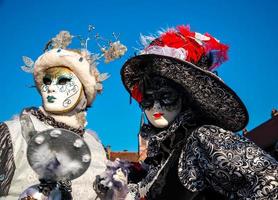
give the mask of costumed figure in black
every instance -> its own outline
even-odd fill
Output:
[[[212,71],[227,59],[228,46],[222,44],[209,34],[202,34],[190,31],[189,26],[179,26],[161,33],[158,37],[143,37],[142,40],[145,47],[138,56],[133,57],[126,62],[121,71],[122,80],[125,87],[130,94],[139,104],[149,121],[141,127],[141,135],[148,143],[147,157],[143,164],[146,173],[140,180],[134,181],[134,172],[129,174],[120,189],[126,187],[126,199],[192,200],[227,199],[278,199],[278,164],[276,160],[253,143],[236,132],[241,130],[248,124],[248,113],[243,103],[233,90],[229,87]],[[102,185],[108,178],[104,175],[97,185]],[[135,168],[131,166],[125,171],[133,172]],[[117,188],[107,185],[106,190]],[[108,167],[106,175],[112,173]]]

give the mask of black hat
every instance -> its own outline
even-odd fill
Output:
[[[121,70],[121,74],[123,83],[128,92],[140,103],[142,99],[142,95],[139,90],[138,85],[139,81],[143,78],[144,74],[148,73],[164,77],[173,81],[183,87],[209,119],[213,120],[215,124],[227,130],[238,131],[244,128],[248,122],[248,113],[245,106],[235,92],[224,83],[218,76],[210,71],[214,69],[224,61],[227,60],[227,54],[228,46],[222,44],[217,40],[208,34],[203,35],[195,32],[191,32],[188,26],[180,26],[175,29],[170,29],[162,33],[156,38],[152,38],[151,43],[147,45],[140,55],[133,57],[126,61]]]

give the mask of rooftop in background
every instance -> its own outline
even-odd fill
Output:
[[[254,142],[259,146],[264,149],[274,145],[278,140],[278,111],[275,109],[273,109],[271,113],[271,119],[270,119],[267,121],[258,126],[249,132],[246,130],[243,131],[244,136],[245,136]]]
[[[126,160],[132,162],[138,162],[139,154],[136,152],[128,152],[122,151],[124,152],[111,152],[110,154],[110,158],[108,158],[112,161],[113,161],[117,158],[119,158],[123,160]]]
[[[120,159],[129,161],[134,162],[138,162],[139,160],[139,153],[137,152],[130,152],[126,151],[114,152],[111,151],[111,147],[109,145],[105,148],[107,155],[108,159],[112,161],[113,161],[117,158],[121,158]]]

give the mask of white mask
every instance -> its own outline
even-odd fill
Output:
[[[79,102],[82,91],[82,84],[76,75],[72,71],[65,67],[54,67],[47,70],[46,71],[42,81],[41,92],[43,102],[43,106],[46,111],[56,114],[70,112]]]
[[[182,107],[181,102],[181,100],[179,100],[177,104],[174,108],[170,110],[165,108],[166,107],[162,107],[158,101],[155,101],[153,107],[152,107],[149,109],[145,109],[145,111],[144,111],[149,121],[154,127],[159,128],[164,128],[168,126],[169,126],[170,123],[174,121],[174,120],[180,112]]]

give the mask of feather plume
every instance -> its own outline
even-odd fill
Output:
[[[175,28],[169,28],[165,31],[160,31],[158,37],[156,38],[152,36],[143,36],[141,33],[140,40],[145,49],[141,51],[141,54],[146,54],[150,53],[174,57],[183,60],[196,64],[204,57],[211,57],[212,61],[209,66],[206,67],[210,70],[213,70],[224,62],[228,59],[227,52],[229,47],[226,45],[221,43],[216,39],[207,33],[203,34],[197,32],[193,32],[190,30],[190,26],[186,26],[182,25]],[[183,51],[180,50],[183,49]]]
[[[108,79],[110,76],[108,73],[102,73],[98,75],[97,80],[100,82],[102,82]]]
[[[25,65],[20,67],[22,68],[21,69],[26,72],[29,73],[33,73],[34,69],[34,61],[30,58],[26,56],[22,56],[22,59]]]

